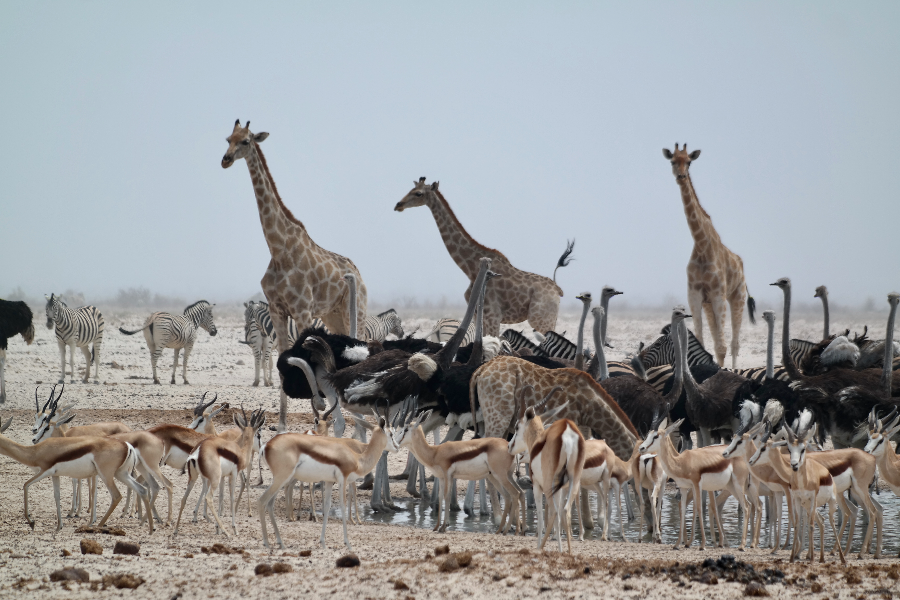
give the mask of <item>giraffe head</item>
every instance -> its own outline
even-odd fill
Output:
[[[686,142],[680,150],[676,142],[674,153],[664,147],[663,152],[664,157],[670,161],[672,165],[673,173],[678,180],[688,177],[688,170],[691,162],[697,159],[701,152],[699,149],[688,154]]]
[[[404,209],[425,205],[433,198],[439,187],[439,182],[435,181],[429,186],[425,184],[426,177],[420,177],[418,181],[414,183],[414,186],[406,196],[397,203],[394,210],[401,213]]]
[[[251,148],[251,142],[261,143],[270,135],[266,132],[254,134],[249,130],[249,120],[242,129],[238,118],[235,122],[232,134],[225,139],[229,145],[227,151],[223,157],[221,162],[222,168],[229,168],[237,159],[246,158]]]

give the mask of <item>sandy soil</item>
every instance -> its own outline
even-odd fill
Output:
[[[898,560],[850,561],[851,569],[839,568],[831,557],[824,566],[788,565],[785,552],[776,560],[760,549],[739,553],[737,559],[753,563],[756,575],[715,568],[686,570],[708,558],[717,559],[723,551],[672,551],[669,546],[597,541],[575,542],[572,558],[552,550],[539,555],[535,539],[464,532],[437,534],[428,529],[369,522],[350,528],[350,538],[362,564],[359,568],[337,569],[334,561],[345,554],[339,518],[329,521],[325,551],[318,546],[321,525],[305,521],[285,522],[283,499],[276,508],[287,549],[267,552],[262,545],[258,517],[248,517],[245,503],[237,514],[237,537],[216,536],[213,524],[189,522],[198,491],[189,498],[180,534],[173,539],[171,526],[160,526],[152,536],[133,519],[120,517],[121,505],[108,525],[125,529],[126,537],[73,532],[88,519],[66,519],[58,535],[50,480],[40,482],[31,488],[32,510],[37,522],[34,532],[24,522],[21,487],[32,473],[7,457],[0,457],[0,594],[3,598],[34,597],[93,597],[100,589],[105,597],[260,597],[285,598],[299,595],[407,598],[448,597],[587,597],[601,594],[613,597],[707,597],[712,593],[726,597],[743,596],[748,578],[762,578],[772,596],[854,598],[874,595],[889,598],[898,592]],[[118,325],[139,325],[145,314],[107,314],[107,331],[101,354],[101,385],[66,384],[65,401],[77,401],[78,424],[120,419],[136,430],[166,422],[186,424],[197,397],[207,389],[234,406],[267,407],[274,423],[278,395],[275,389],[249,387],[253,377],[252,357],[246,346],[237,344],[243,333],[240,315],[217,315],[218,337],[201,334],[189,364],[190,385],[151,385],[149,359],[142,336],[125,337],[117,332]],[[19,443],[30,444],[35,385],[40,383],[44,399],[59,375],[58,351],[52,332],[40,326],[35,345],[27,346],[19,338],[11,340],[7,372],[9,400],[0,410],[1,417],[14,420],[6,435]],[[611,359],[620,359],[640,341],[650,342],[665,322],[665,315],[630,316],[610,321]],[[764,365],[765,328],[744,326],[741,366]],[[458,570],[440,571],[446,556],[435,556],[435,548],[449,543],[451,553],[471,552],[471,565]],[[50,573],[69,566],[86,569],[91,583],[49,582]],[[307,402],[291,401],[289,427],[298,432],[312,422]],[[141,543],[140,557],[113,555],[113,545],[121,539]],[[135,590],[115,588],[111,575],[134,574],[146,581]],[[254,575],[257,564],[286,563],[292,571],[267,577]],[[821,325],[816,318],[794,324],[795,337],[813,337]],[[81,555],[78,543],[85,537],[103,545],[103,555]],[[175,484],[175,511],[185,488],[186,476],[164,467]],[[206,554],[200,549],[220,542],[238,551],[232,554]],[[390,471],[398,474],[407,460],[405,452],[391,456]],[[565,315],[557,329],[575,332],[577,315]],[[399,499],[408,498],[404,482],[394,482],[391,491]],[[110,499],[106,490],[101,490],[97,510],[105,511]],[[862,315],[838,326],[862,330]],[[68,506],[71,492],[68,482],[62,482],[62,505]],[[427,319],[408,319],[407,326],[431,328]],[[166,351],[160,367],[171,369],[171,351]],[[230,415],[222,413],[216,424],[228,427]],[[765,575],[764,569],[778,569],[785,577]],[[165,517],[165,498],[161,496],[156,505]],[[84,367],[80,353],[76,358],[76,371]],[[867,319],[876,331],[884,326]],[[253,488],[254,500],[262,490]]]

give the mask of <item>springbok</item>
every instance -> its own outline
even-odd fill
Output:
[[[234,481],[246,467],[249,461],[254,436],[265,423],[266,419],[265,412],[261,409],[254,411],[249,419],[242,408],[241,415],[233,414],[234,423],[241,429],[241,435],[235,442],[221,437],[209,437],[202,441],[189,455],[186,463],[189,477],[186,491],[182,499],[179,515],[173,535],[177,535],[185,503],[198,477],[204,480],[204,487],[207,491],[205,496],[207,505],[212,513],[216,523],[217,531],[229,536],[212,502],[213,490],[217,488],[222,478],[230,476],[229,489],[232,530],[236,535],[234,491]]]
[[[507,442],[499,438],[484,438],[446,442],[433,446],[428,444],[422,424],[430,419],[431,410],[414,418],[414,409],[408,422],[393,436],[396,446],[408,448],[418,461],[431,471],[439,481],[441,496],[438,500],[438,519],[433,531],[445,532],[448,526],[453,479],[475,481],[485,479],[503,495],[504,509],[499,521],[495,511],[494,522],[498,527],[496,533],[507,533],[514,520],[518,533],[524,535],[523,518],[525,511],[524,495],[514,478],[515,457],[508,452]]]
[[[790,483],[793,502],[795,530],[790,561],[794,562],[802,549],[802,537],[799,533],[801,520],[799,512],[801,508],[806,511],[810,538],[808,559],[814,563],[814,524],[818,522],[820,535],[820,562],[824,562],[824,523],[816,508],[827,503],[830,524],[842,564],[846,564],[845,557],[834,524],[834,519],[836,492],[833,478],[826,467],[812,460],[806,460],[806,449],[807,441],[813,438],[815,427],[797,435],[786,423],[785,428],[788,438],[787,442],[774,443],[769,439],[771,432],[767,430],[759,448],[749,461],[751,466],[759,463],[771,465],[782,478],[786,478]],[[790,452],[790,461],[776,448],[786,443]]]
[[[145,431],[130,431],[123,433],[117,433],[108,436],[130,444],[138,454],[137,470],[143,478],[142,485],[146,487],[149,493],[149,504],[154,518],[161,522],[155,507],[155,501],[159,491],[159,483],[163,484],[169,496],[170,504],[174,485],[159,471],[159,464],[164,452],[164,445],[157,437]],[[56,438],[105,437],[101,427],[96,429],[90,425],[69,428],[68,423],[75,418],[76,414],[68,412],[57,414],[58,397],[50,406],[50,411],[33,438],[33,443],[37,444],[45,439]],[[131,491],[129,486],[122,517],[128,514]],[[90,488],[91,498],[97,489],[92,477]],[[169,513],[167,523],[172,518]],[[136,505],[141,508],[139,501]]]
[[[542,419],[550,420],[567,406],[567,402],[542,415],[536,414],[561,387],[555,386],[539,404],[526,408],[524,392],[532,386],[525,386],[517,399],[518,419],[513,437],[508,444],[508,452],[515,455],[527,452],[532,472],[532,480],[537,504],[538,528],[538,548],[542,550],[555,524],[558,534],[557,541],[561,553],[563,528],[565,529],[569,554],[571,554],[571,510],[573,501],[579,497],[581,477],[585,459],[585,439],[575,423],[567,419],[561,419],[545,430]],[[544,531],[541,495],[547,499],[548,525]],[[560,515],[564,520],[560,524]],[[568,482],[568,490],[564,489]]]
[[[149,515],[149,493],[129,474],[140,459],[132,446],[126,442],[106,437],[51,438],[31,446],[23,446],[2,435],[11,425],[12,417],[4,424],[0,422],[0,453],[36,470],[36,474],[24,484],[24,503],[26,520],[31,528],[35,528],[35,522],[31,517],[28,498],[29,486],[47,477],[52,477],[58,520],[57,532],[62,529],[59,477],[86,479],[98,475],[109,491],[112,499],[110,507],[100,521],[98,526],[103,526],[112,514],[122,497],[113,480],[118,479],[134,491],[144,501]],[[93,519],[96,507],[96,497],[95,493],[91,509]],[[151,535],[153,531],[153,518],[148,520]]]
[[[874,409],[869,418],[869,440],[865,447],[865,451],[873,456],[877,462],[878,471],[884,481],[895,495],[900,496],[900,458],[891,448],[890,439],[900,431],[900,416],[897,417],[885,427],[884,421],[890,419],[893,413],[882,419],[876,419]]]
[[[352,551],[347,532],[347,486],[371,471],[386,448],[390,452],[397,451],[387,419],[375,413],[379,423],[372,433],[371,439],[362,454],[356,453],[339,439],[326,437],[292,433],[279,434],[268,441],[263,450],[263,456],[273,475],[273,482],[257,501],[264,546],[270,549],[264,516],[269,515],[279,548],[284,547],[274,516],[274,501],[278,491],[294,479],[307,482],[324,482],[323,519],[321,542],[322,547],[326,548],[325,535],[332,496],[332,485],[338,483],[345,546]]]
[[[684,540],[686,507],[689,501],[688,491],[696,502],[692,522],[692,540],[696,531],[697,520],[700,512],[697,508],[702,491],[712,491],[726,490],[735,496],[745,515],[749,514],[745,490],[745,483],[750,475],[747,461],[723,458],[721,446],[711,446],[685,451],[679,454],[669,436],[682,424],[683,418],[666,427],[667,419],[663,419],[657,431],[651,431],[639,450],[643,454],[656,453],[666,475],[674,480],[681,492],[681,520],[678,540],[674,548],[678,549]],[[710,502],[714,518],[710,518],[710,535],[713,536],[713,520],[719,532],[719,546],[724,545],[725,536],[716,503]],[[739,549],[744,550],[749,519],[744,519]],[[706,548],[706,529],[701,526],[701,540],[700,551]],[[686,549],[691,544],[685,543]]]
[[[131,432],[130,428],[122,422],[100,422],[89,425],[90,429],[73,428],[81,435],[105,436],[120,433]],[[35,389],[35,405],[36,409],[35,422],[32,428],[32,434],[36,435],[41,426],[46,424],[49,420],[50,411],[49,407],[53,403],[57,385],[53,385],[50,396],[44,406],[40,409],[37,393],[38,388]],[[67,514],[68,517],[79,517],[81,508],[82,480],[72,479],[73,492],[71,508]],[[74,407],[74,403],[61,407],[58,413],[66,413]],[[94,481],[92,478],[89,482],[89,502],[91,497]],[[57,403],[65,388],[64,382],[58,396],[55,399]],[[33,439],[33,444],[38,442]]]

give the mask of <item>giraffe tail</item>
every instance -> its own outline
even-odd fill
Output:
[[[559,268],[568,266],[574,258],[570,258],[574,248],[575,239],[568,241],[565,250],[558,260],[558,261],[553,273],[553,280],[556,284],[556,272]]]
[[[747,305],[749,317],[751,324],[756,324],[755,314],[756,308],[756,304],[754,299],[749,293],[749,288],[747,288],[748,299],[747,300]]]

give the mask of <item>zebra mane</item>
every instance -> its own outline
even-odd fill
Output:
[[[190,310],[200,305],[205,305],[204,308],[207,306],[211,306],[209,302],[205,300],[200,300],[185,308],[183,314],[187,314]]]
[[[390,314],[396,314],[396,310],[392,308],[378,314],[377,317],[384,317]]]

